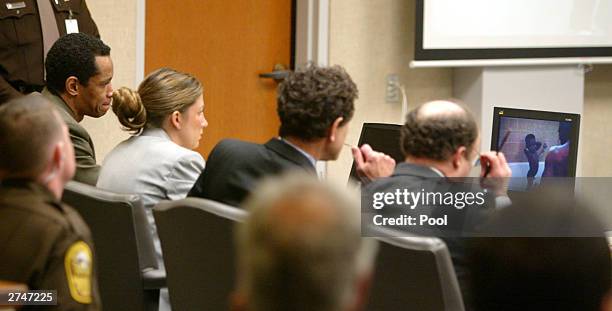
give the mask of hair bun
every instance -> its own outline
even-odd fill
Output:
[[[126,87],[121,87],[113,93],[113,100],[112,109],[118,118],[119,122],[123,125],[125,130],[135,133],[135,134],[141,132],[146,123],[147,117],[145,108],[138,92]]]

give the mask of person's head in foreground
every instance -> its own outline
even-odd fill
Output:
[[[278,88],[277,109],[281,124],[279,131],[279,135],[312,155],[318,160],[333,160],[337,159],[347,134],[349,123],[353,116],[354,110],[354,101],[358,95],[357,87],[345,70],[341,66],[323,67],[310,64],[308,66],[291,73],[281,82]]]
[[[612,310],[610,295],[611,277],[611,258],[608,244],[601,225],[584,204],[575,203],[572,199],[560,197],[552,193],[535,193],[527,199],[519,201],[496,216],[487,226],[500,237],[474,239],[469,248],[469,259],[472,281],[473,305],[476,311],[522,311],[539,310],[596,311]]]
[[[113,95],[113,111],[125,129],[137,134],[146,129],[163,129],[174,143],[189,149],[195,149],[199,144],[203,129],[209,125],[204,116],[204,109],[203,88],[200,82],[190,74],[180,72],[167,68],[161,68],[148,75],[141,83],[137,91],[124,87],[117,90]]]
[[[1,148],[0,157],[0,180],[15,179],[26,180],[41,184],[46,187],[59,199],[62,193],[64,186],[74,175],[75,169],[74,150],[69,136],[67,127],[52,105],[43,97],[38,94],[31,94],[11,101],[0,107],[0,144]]]
[[[265,311],[278,310],[312,310],[325,311],[358,310],[363,306],[371,276],[376,250],[376,243],[372,240],[360,238],[359,204],[347,198],[346,194],[336,190],[310,176],[294,174],[264,181],[244,204],[250,214],[246,221],[238,227],[236,236],[238,251],[238,286],[233,298],[233,310]]]
[[[99,39],[90,35],[82,33],[73,33],[62,37],[56,41],[49,51],[45,62],[46,76],[46,85],[49,91],[62,98],[71,109],[75,120],[79,122],[86,116],[97,118],[101,117],[110,109],[113,90],[111,82],[113,75],[113,64],[110,54],[110,48]]]

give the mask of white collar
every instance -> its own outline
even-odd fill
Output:
[[[445,177],[445,175],[438,169],[434,167],[430,166],[428,166],[429,168],[441,177]]]
[[[310,161],[314,168],[315,166],[316,168],[316,159],[311,155],[297,146],[291,143],[287,140],[282,138],[283,137],[279,137],[279,139],[299,152],[303,155]]]

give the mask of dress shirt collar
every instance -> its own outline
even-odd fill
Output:
[[[418,176],[428,178],[441,178],[439,177],[445,178],[444,174],[440,171],[432,167],[408,162],[401,162],[396,165],[393,175],[405,175]]]
[[[441,177],[445,177],[445,176],[441,171],[434,167],[429,166],[430,169],[436,173]]]
[[[314,167],[316,167],[316,159],[311,155],[295,145],[291,143],[287,140],[282,138],[283,137],[279,137],[279,139],[299,152],[306,157],[313,166]]]

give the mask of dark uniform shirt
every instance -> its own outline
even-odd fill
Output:
[[[0,0],[0,104],[20,95],[34,91],[40,91],[44,85],[44,65],[43,38],[36,0]],[[48,0],[52,4],[60,36],[67,35],[65,20],[71,16],[77,20],[79,32],[85,33],[99,37],[98,29],[89,12],[85,0]]]
[[[100,300],[94,266],[92,242],[88,227],[76,211],[58,201],[48,189],[35,183],[21,180],[4,180],[0,186],[0,279],[24,283],[32,290],[57,290],[58,306],[35,307],[36,310],[100,310]],[[27,306],[20,310],[29,310]]]

